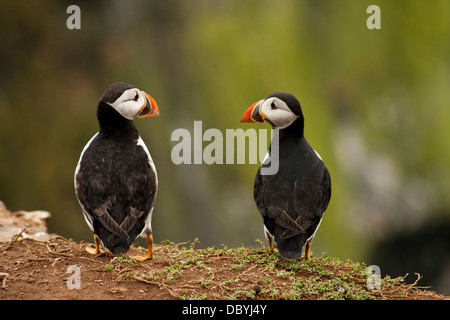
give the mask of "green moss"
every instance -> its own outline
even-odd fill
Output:
[[[263,247],[256,249],[243,247],[235,248],[224,248],[210,247],[202,249],[194,248],[199,242],[197,238],[191,245],[184,244],[188,249],[179,249],[181,244],[175,244],[169,241],[164,242],[156,252],[165,262],[158,270],[146,271],[135,277],[130,277],[149,283],[158,285],[180,299],[282,299],[289,300],[312,299],[335,300],[367,300],[374,299],[388,295],[394,296],[401,285],[403,278],[392,279],[388,277],[382,279],[380,290],[370,290],[367,286],[367,264],[325,256],[314,257],[309,261],[301,259],[291,261],[282,259],[276,251],[271,251]],[[124,263],[133,262],[119,259],[114,264],[105,266],[108,271],[117,271],[117,266],[124,267]],[[128,279],[130,274],[125,274],[124,278]],[[399,290],[399,294],[405,291]]]

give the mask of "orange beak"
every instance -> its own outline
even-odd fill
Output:
[[[138,118],[157,117],[160,115],[158,106],[155,100],[149,95],[143,91],[142,92],[146,98],[146,102],[141,108],[137,116]]]
[[[261,100],[251,105],[244,114],[240,122],[243,123],[262,123],[264,122],[259,112],[259,107],[263,100]]]

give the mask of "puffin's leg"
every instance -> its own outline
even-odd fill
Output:
[[[307,241],[305,247],[305,254],[304,258],[308,261],[312,260],[311,259],[310,255],[311,253],[311,247],[312,241]]]
[[[91,254],[97,255],[101,253],[100,246],[100,240],[96,234],[94,234],[94,239],[96,246],[96,248],[95,249],[90,247],[86,247],[86,251]]]
[[[148,246],[147,255],[144,257],[139,256],[135,257],[135,260],[138,261],[145,261],[151,259],[152,259],[152,255],[153,239],[152,234],[150,234],[146,236],[146,238]]]
[[[274,247],[273,246],[273,239],[272,234],[271,236],[269,232],[266,232],[266,238],[267,236],[270,251],[273,251]]]

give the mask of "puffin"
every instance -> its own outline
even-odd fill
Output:
[[[273,129],[278,129],[278,134],[273,136],[268,152],[257,172],[254,184],[254,199],[257,207],[263,219],[265,236],[268,240],[269,248],[273,251],[273,241],[275,241],[280,256],[284,259],[292,260],[301,258],[303,249],[305,246],[305,260],[311,260],[311,244],[318,229],[331,198],[331,181],[330,174],[321,157],[311,146],[305,138],[304,133],[304,118],[299,101],[291,94],[283,92],[275,92],[251,105],[243,115],[241,122],[248,123],[269,123]],[[271,174],[264,174],[261,169],[269,166],[271,158],[278,159],[278,172]],[[275,137],[278,138],[278,158],[270,156]]]
[[[99,130],[90,140],[83,149],[76,168],[74,178],[75,193],[82,210],[86,222],[94,235],[95,249],[90,247],[85,248],[89,253],[97,255],[101,253],[100,243],[114,255],[125,254],[138,236],[146,238],[148,249],[145,257],[139,256],[134,258],[138,261],[143,261],[152,259],[153,238],[151,224],[153,210],[158,187],[158,180],[155,166],[148,149],[139,135],[134,121],[135,117],[140,118],[155,117],[159,116],[159,109],[157,103],[150,95],[130,84],[123,82],[117,82],[109,86],[100,98],[97,108],[97,115]]]

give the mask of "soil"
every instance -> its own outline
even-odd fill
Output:
[[[271,251],[260,241],[260,249],[216,247],[197,249],[198,241],[182,243],[163,242],[153,246],[153,260],[138,262],[132,256],[145,256],[146,248],[132,247],[126,256],[114,256],[104,249],[98,256],[86,252],[86,247],[94,245],[84,242],[78,243],[60,236],[48,234],[45,225],[50,214],[41,211],[11,213],[0,201],[0,300],[283,300],[314,300],[318,299],[335,300],[441,300],[450,298],[435,293],[428,288],[422,288],[417,285],[420,275],[414,284],[406,284],[403,278],[371,278],[377,286],[369,286],[367,265],[323,256],[307,261],[303,259],[292,261],[283,260],[276,251]]]
[[[367,290],[367,276],[357,270],[360,266],[350,262],[337,261],[326,257],[314,258],[310,261],[299,260],[295,263],[282,260],[276,252],[269,252],[267,248],[256,249],[242,248],[234,249],[218,248],[194,249],[195,242],[188,248],[179,249],[186,244],[175,244],[168,242],[154,246],[154,259],[143,262],[137,262],[133,259],[125,256],[116,257],[107,252],[94,256],[85,251],[86,243],[78,243],[56,236],[47,241],[28,239],[17,240],[0,245],[0,299],[74,299],[78,300],[91,299],[131,299],[135,300],[144,299],[162,300],[181,299],[352,299],[398,299],[415,300],[444,299],[448,298],[416,286],[402,283],[401,279],[383,279],[380,290]],[[145,249],[131,248],[129,255],[145,255]]]

